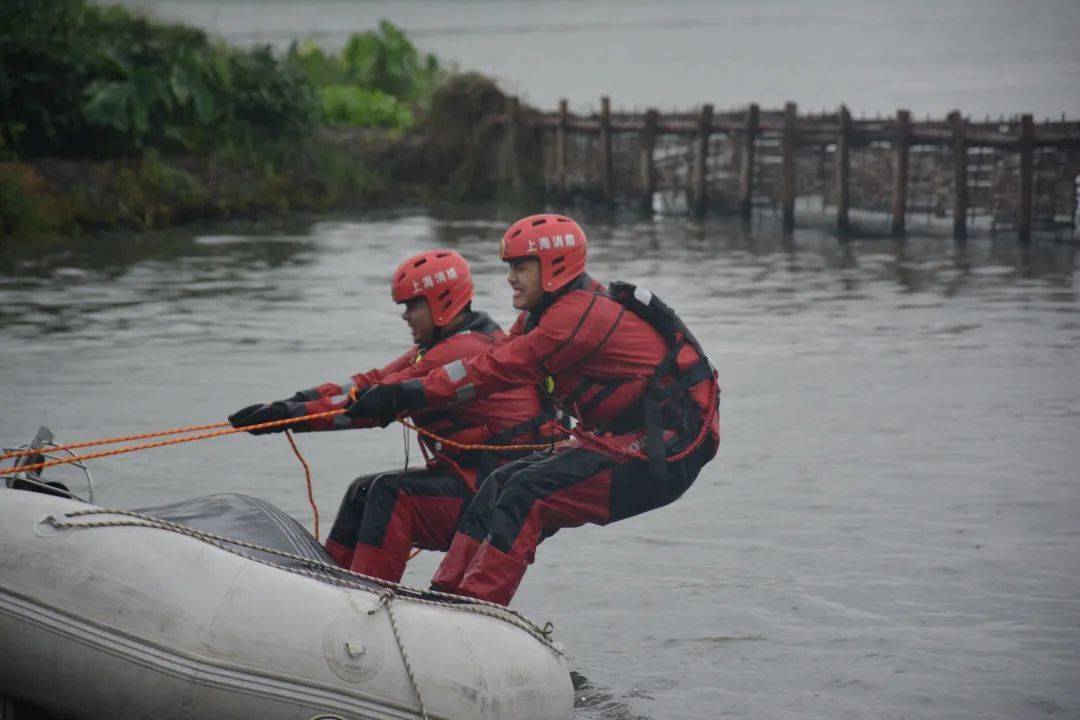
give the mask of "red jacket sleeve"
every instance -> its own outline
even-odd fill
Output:
[[[351,376],[344,384],[326,383],[303,393],[311,399],[304,402],[295,403],[290,409],[290,414],[294,417],[318,413],[343,408],[347,402],[349,393],[354,387],[361,390],[386,381],[387,378],[413,366],[418,353],[417,347],[413,347],[381,369],[374,369]],[[309,421],[295,425],[293,429],[298,432],[323,431],[372,427],[376,424],[369,419],[361,418],[353,420],[341,415],[337,415]]]
[[[422,378],[432,371],[447,363],[462,357],[461,348],[456,349],[449,343],[441,343],[422,355],[419,360],[383,376],[378,382],[382,384],[396,383],[415,378]]]
[[[480,398],[520,385],[535,384],[550,375],[555,375],[579,362],[596,348],[598,341],[591,339],[604,335],[589,326],[598,319],[591,311],[595,296],[590,293],[574,292],[560,298],[541,318],[537,326],[527,333],[519,334],[479,355],[448,362],[429,372],[422,380],[426,406],[433,407]],[[512,330],[519,330],[520,317]]]

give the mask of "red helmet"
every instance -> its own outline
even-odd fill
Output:
[[[472,299],[474,288],[468,264],[460,254],[451,250],[440,249],[415,255],[402,262],[392,276],[391,291],[394,302],[403,303],[413,298],[422,297],[426,299],[434,324],[438,327],[446,326]]]
[[[527,257],[537,257],[540,262],[541,282],[544,290],[548,292],[558,290],[585,271],[586,259],[586,236],[580,226],[570,218],[555,214],[546,213],[528,216],[512,224],[503,236],[499,257],[505,261]]]

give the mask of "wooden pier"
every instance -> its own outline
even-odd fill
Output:
[[[736,214],[748,219],[765,209],[777,212],[786,231],[795,227],[798,199],[834,216],[839,234],[851,232],[853,211],[879,213],[893,235],[904,235],[915,217],[951,219],[953,237],[963,240],[974,224],[995,231],[1012,230],[1025,242],[1037,231],[1075,231],[1080,178],[1080,121],[1035,122],[1031,115],[974,122],[956,110],[943,120],[914,121],[909,110],[898,110],[893,118],[854,118],[845,106],[828,113],[800,115],[794,102],[778,110],[762,110],[756,105],[720,113],[709,103],[693,113],[613,112],[610,99],[603,97],[595,114],[572,115],[564,99],[555,112],[526,111],[514,97],[494,123],[503,127],[508,160],[502,164],[513,186],[520,187],[528,174],[524,163],[541,163],[533,172],[547,199],[560,205],[581,199],[612,205],[628,204],[652,211],[657,198],[699,218],[711,214]]]

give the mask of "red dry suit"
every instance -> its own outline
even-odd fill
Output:
[[[345,493],[339,512],[326,541],[326,549],[342,567],[391,581],[399,581],[412,546],[438,550],[447,550],[463,508],[475,492],[479,478],[514,455],[457,450],[420,435],[418,439],[428,461],[426,468],[373,474],[357,478]],[[509,444],[546,442],[551,428],[537,386],[513,385],[483,398],[440,409],[418,411],[412,418],[415,424],[444,438],[467,444]],[[485,351],[507,336],[486,313],[468,312],[462,326],[443,335],[428,347],[415,346],[383,368],[356,374],[343,384],[327,383],[301,393],[309,400],[290,404],[290,415],[296,417],[344,407],[352,387],[362,390],[375,384],[399,382],[423,376],[436,367]],[[321,431],[368,427],[374,422],[337,415],[297,424],[296,431]]]
[[[601,436],[598,443],[587,433],[558,444],[552,453],[538,453],[503,466],[488,476],[463,516],[449,551],[432,582],[438,589],[507,604],[513,595],[541,539],[560,528],[590,523],[606,524],[673,502],[692,484],[703,465],[714,457],[719,439],[715,373],[693,336],[669,309],[646,292],[623,285],[619,301],[584,274],[515,322],[510,339],[475,357],[454,360],[409,383],[422,383],[425,405],[437,407],[463,397],[485,398],[519,384],[535,384],[550,376],[554,381],[554,396],[563,410],[578,418],[581,427]],[[704,430],[704,441],[679,461],[668,463],[664,458],[689,448]],[[631,459],[611,447],[648,453],[648,459]],[[652,311],[659,307],[668,312],[665,320]]]

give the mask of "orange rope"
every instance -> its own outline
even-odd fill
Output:
[[[59,452],[98,445],[110,444],[170,435],[199,431],[228,426],[228,422],[200,425],[195,425],[161,431],[73,443],[68,445],[58,446],[50,446],[43,448],[34,448],[12,451],[0,455],[0,461],[16,457],[39,454],[43,452]]]
[[[462,450],[479,451],[517,451],[550,449],[554,443],[534,444],[499,445],[483,444],[465,444],[442,437],[432,432],[412,424],[401,416],[395,419],[406,427],[415,431],[419,434],[425,436],[446,446]]]
[[[718,405],[719,397],[718,388],[715,380],[712,386],[716,392],[712,392],[710,402],[707,410],[704,414],[700,430],[692,443],[677,454],[665,458],[666,463],[674,463],[682,460],[698,449],[707,435],[711,424],[711,419]],[[632,459],[648,460],[648,456],[643,452],[630,450],[618,446],[593,433],[586,431],[581,431],[574,429],[573,434],[585,443],[593,443],[615,454]]]
[[[167,446],[260,429],[284,426],[315,419],[341,414],[344,409],[337,409],[299,417],[273,421],[237,428],[231,428],[213,432],[104,451],[4,469],[0,469],[0,476],[38,470],[54,466],[133,452],[140,450]],[[36,454],[41,454],[42,449],[38,449]]]
[[[422,435],[426,436],[447,446],[463,450],[490,450],[495,451],[540,450],[550,449],[554,443],[540,444],[494,445],[470,445],[450,440],[410,423],[402,417],[397,417],[398,422]],[[681,461],[698,449],[707,435],[711,424],[711,419],[718,405],[718,392],[712,392],[710,402],[706,411],[698,434],[689,446],[674,455],[664,458],[668,464]],[[560,426],[556,427],[575,436],[585,443],[592,443],[614,454],[632,459],[649,460],[644,452],[628,450],[607,441],[598,435],[588,431],[576,429],[568,431]],[[715,379],[711,387],[718,391]]]
[[[4,469],[0,469],[0,476],[43,469],[49,467],[133,452],[141,450],[178,444],[260,429],[284,426],[315,419],[333,416],[344,412],[344,408],[237,428],[230,428],[203,434],[139,445]],[[518,451],[550,449],[554,443],[498,445],[462,443],[445,438],[409,422],[400,416],[398,421],[419,434],[450,447],[462,450]],[[49,452],[66,449],[119,442],[131,439],[155,437],[223,426],[228,423],[217,423],[100,440],[82,442],[56,448],[47,448]],[[670,463],[682,460],[698,448],[707,434],[711,417],[718,403],[718,394],[714,392],[700,430],[694,441],[686,449],[665,459]],[[615,454],[635,459],[647,459],[645,453],[631,451],[611,444],[595,434],[576,430],[572,433],[584,441],[596,444]],[[0,460],[31,454],[41,454],[42,448],[17,451],[0,456]],[[307,463],[296,452],[308,473]]]
[[[310,467],[300,452],[295,442],[291,431],[286,429],[284,433],[294,453],[304,468],[305,474],[308,497],[313,513],[314,519],[314,534],[316,541],[320,541],[319,522],[319,512],[313,494],[313,488]]]

